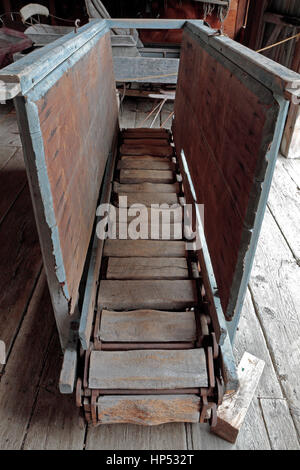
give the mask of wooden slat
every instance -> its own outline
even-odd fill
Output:
[[[193,311],[179,312],[148,310],[140,310],[121,312],[103,310],[101,315],[100,336],[101,341],[108,342],[188,342],[196,340],[196,329],[195,314]]]
[[[195,281],[189,280],[101,280],[98,298],[98,307],[113,310],[122,310],[145,309],[149,308],[156,309],[178,310],[190,307],[197,306],[197,291]]]
[[[179,183],[173,183],[168,184],[158,183],[150,183],[144,182],[146,183],[121,184],[117,182],[114,182],[113,187],[114,192],[119,193],[127,193],[131,192],[142,193],[180,193],[180,188]]]
[[[151,223],[151,221],[141,229],[140,225],[136,225],[137,224],[132,221],[128,223],[116,223],[116,231],[108,234],[108,239],[131,239],[135,240],[137,239],[131,235],[134,234],[139,234],[139,239],[156,240],[183,240],[183,230],[184,228],[181,222],[172,223],[168,224],[158,223]],[[132,223],[135,225],[132,227]]]
[[[138,138],[132,137],[134,138],[124,138],[123,141],[124,144],[130,146],[143,145],[158,146],[156,145],[163,146],[168,146],[169,144],[169,140],[167,136],[164,140],[164,138],[144,138]]]
[[[179,204],[178,197],[176,193],[148,193],[144,194],[136,193],[119,193],[117,201],[120,201],[120,198],[123,197],[122,201],[123,201],[122,207],[124,207],[125,200],[124,197],[127,197],[127,202],[126,207],[129,207],[134,204],[142,204],[149,208],[153,204],[166,204],[170,205]]]
[[[147,139],[147,138],[163,140],[168,139],[170,138],[170,134],[166,129],[144,128],[130,128],[122,131],[121,135],[123,139],[129,138],[130,139]]]
[[[175,171],[175,164],[169,161],[163,157],[157,157],[156,161],[152,159],[145,158],[141,159],[137,158],[130,158],[122,157],[122,159],[118,162],[117,169],[121,170],[122,169],[148,170],[170,170]]]
[[[127,222],[133,221],[143,223],[147,221],[149,225],[152,224],[168,224],[175,223],[183,221],[184,211],[182,206],[178,204],[175,204],[167,208],[167,206],[159,207],[149,208],[145,206],[132,206],[128,209],[127,218]],[[120,216],[119,211],[115,208],[116,211],[114,215],[112,207],[110,209],[109,220],[112,221],[119,222]],[[123,215],[120,222],[125,223]]]
[[[120,183],[141,183],[145,182],[156,183],[173,183],[175,179],[174,173],[169,170],[164,171],[162,170],[128,170],[124,169],[120,171]]]
[[[76,378],[77,364],[77,350],[69,348],[65,350],[64,355],[63,363],[59,380],[59,387],[60,393],[65,394],[72,394],[73,392],[75,382]]]
[[[204,349],[182,350],[181,351],[145,350],[113,352],[92,351],[90,358],[89,381],[89,387],[93,389],[153,389],[157,390],[162,389],[169,389],[201,387],[207,387],[208,383],[206,365],[206,359]]]
[[[167,157],[173,155],[173,148],[170,146],[146,145],[142,145],[137,143],[136,146],[122,144],[120,148],[120,153],[123,155],[154,155],[163,157]]]
[[[188,422],[195,423],[199,422],[200,398],[196,395],[167,395],[161,396],[151,395],[147,396],[133,395],[131,396],[107,396],[99,397],[97,402],[98,416],[99,422],[103,424],[128,423],[150,426],[173,422]]]
[[[140,257],[120,258],[115,258],[109,257],[106,277],[108,279],[169,279],[188,279],[189,276],[186,258],[144,258]]]
[[[185,242],[179,241],[160,241],[138,240],[106,240],[104,247],[104,256],[119,257],[139,257],[137,256],[146,257],[186,257]]]
[[[122,82],[161,83],[175,84],[177,80],[177,75],[179,63],[179,59],[173,59],[141,57],[114,57],[114,68],[116,81]]]

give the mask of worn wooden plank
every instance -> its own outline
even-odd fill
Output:
[[[175,205],[179,205],[178,197],[176,193],[143,193],[145,194],[137,193],[119,193],[117,197],[118,205],[122,200],[122,207],[129,207],[135,204],[141,204],[147,207],[152,207],[150,206],[160,204]]]
[[[5,146],[20,147],[21,145],[21,141],[15,114],[12,112],[3,117],[5,118],[1,120],[0,135],[0,139],[1,145]]]
[[[103,310],[101,314],[101,323],[99,332],[101,340],[105,342],[182,342],[189,342],[196,340],[196,329],[195,314],[193,311],[179,312],[148,310],[140,310],[121,312]]]
[[[136,193],[176,193],[176,194],[180,192],[180,188],[179,183],[172,183],[168,184],[158,183],[146,183],[148,182],[143,183],[121,184],[117,182],[114,182],[113,187],[114,192],[119,193],[127,193],[131,192]]]
[[[82,450],[84,446],[85,432],[85,428],[79,420],[79,413],[75,403],[75,399],[74,395],[62,395],[59,390],[57,385],[59,380],[60,367],[62,360],[62,355],[60,347],[58,335],[54,332],[49,348],[42,375],[40,379],[40,385],[36,401],[24,441],[23,446],[25,450]]]
[[[271,444],[272,450],[299,450],[300,447],[297,435],[289,410],[286,400],[278,399],[261,398],[260,401],[264,418],[266,423]]]
[[[131,257],[129,256],[138,257],[186,257],[185,242],[179,241],[159,241],[137,240],[106,240],[104,247],[104,256],[117,257]]]
[[[290,158],[299,158],[300,156],[299,148],[300,118],[299,105],[291,104],[282,141],[281,148],[282,153],[285,157]]]
[[[130,98],[125,97],[125,98],[121,104],[120,107],[119,121],[120,129],[133,128],[135,127],[136,115],[136,111],[137,105],[136,100]]]
[[[116,81],[121,82],[158,83],[176,83],[179,63],[179,59],[150,58],[142,57],[114,57],[114,69]]]
[[[109,257],[106,275],[106,279],[183,279],[187,279],[189,276],[187,262],[185,258],[145,258],[141,257],[119,258],[115,258]]]
[[[128,170],[124,169],[120,171],[120,183],[142,183],[146,182],[155,183],[173,183],[175,179],[174,173],[170,170]]]
[[[22,190],[24,188],[27,181],[24,162],[22,149],[18,149],[1,170],[0,168],[0,223],[14,203]]]
[[[109,209],[109,215],[108,219],[110,223],[115,222],[125,223],[134,221],[136,225],[140,223],[144,224],[148,223],[150,225],[181,223],[183,222],[184,210],[182,205],[178,204],[168,205],[164,204],[154,205],[150,208],[142,205],[136,204],[129,207],[126,213],[119,210],[115,207],[111,206]],[[120,207],[122,203],[120,200]]]
[[[136,156],[150,155],[163,157],[167,157],[172,156],[174,152],[172,147],[168,145],[163,146],[155,145],[145,145],[137,143],[135,146],[131,145],[121,144],[120,151],[121,155],[138,155]]]
[[[19,147],[6,146],[1,144],[0,147],[0,170],[3,168],[14,155],[19,148]],[[1,125],[1,118],[0,120],[0,127]],[[0,108],[1,110],[1,105]]]
[[[5,341],[0,340],[0,364],[3,365],[6,363],[6,346],[4,342]]]
[[[143,225],[138,224],[132,219],[129,223],[121,223],[117,222],[115,228],[108,232],[108,239],[129,239],[134,240],[138,239],[151,240],[183,240],[183,227],[182,222],[179,222],[167,224],[159,222],[155,223],[148,222],[144,224],[145,220],[143,220]]]
[[[102,308],[114,310],[121,310],[144,309],[150,308],[157,309],[177,310],[197,306],[197,292],[195,280],[122,280],[101,280],[98,297],[98,308]]]
[[[54,325],[52,308],[47,287],[45,276],[41,275],[33,295],[29,303],[25,317],[5,367],[5,374],[0,383],[0,434],[1,450],[7,449],[14,450],[20,449],[25,436],[32,411],[37,395],[40,376],[44,366],[44,362],[47,354],[47,347],[53,334]]]
[[[300,262],[300,239],[299,235],[300,231],[300,220],[299,216],[300,198],[300,193],[299,189],[286,170],[284,166],[284,159],[280,156],[277,161],[276,168],[274,174],[274,182],[272,185],[268,201],[268,206],[276,220],[295,258]]]
[[[237,363],[239,363],[245,351],[257,356],[265,362],[265,367],[255,394],[259,398],[264,397],[277,399],[278,398],[283,398],[282,390],[279,383],[265,338],[254,308],[249,289],[246,295],[240,320],[234,343],[234,353]]]
[[[187,449],[187,444],[185,424],[181,423],[170,423],[157,426],[145,426],[126,424],[103,425],[100,430],[97,428],[89,428],[87,432],[86,446],[84,447],[88,450],[95,450],[102,449],[111,450],[112,446],[116,450],[134,450],[138,449],[149,450],[165,449],[166,450]]]
[[[100,424],[128,423],[151,426],[171,422],[199,422],[200,397],[196,395],[185,395],[145,396],[135,395],[126,397],[114,396],[107,396],[99,397],[97,403],[98,417]]]
[[[238,375],[240,386],[237,392],[233,395],[224,397],[222,405],[218,409],[218,421],[216,427],[212,428],[212,432],[233,444],[236,440],[242,425],[260,379],[264,366],[264,361],[263,361],[248,353],[244,353],[238,367]]]
[[[203,387],[207,387],[208,383],[206,365],[206,361],[204,349],[195,349],[182,351],[148,350],[112,352],[92,351],[90,356],[89,387],[99,389],[103,388],[108,389],[169,389]]]
[[[123,144],[134,147],[138,145],[143,145],[147,146],[149,145],[152,149],[152,146],[169,146],[169,140],[167,136],[165,137],[167,138],[143,138],[133,137],[131,138],[127,137],[123,138]],[[133,134],[133,136],[135,136],[138,134]]]
[[[175,171],[176,168],[173,162],[168,161],[163,157],[157,157],[155,160],[145,159],[134,158],[132,159],[124,157],[118,162],[117,169],[124,169],[147,170],[170,170]]]
[[[148,138],[155,139],[160,139],[164,140],[170,138],[170,134],[166,129],[141,127],[142,128],[127,128],[121,132],[121,135],[123,139],[150,139]]]
[[[77,351],[75,348],[71,349],[72,348],[67,348],[64,353],[64,358],[59,380],[59,389],[62,394],[72,394],[73,392],[75,382],[76,378],[77,368]]]
[[[1,312],[0,333],[0,337],[6,344],[7,353],[9,353],[17,331],[27,306],[42,265],[42,260],[39,243],[28,187],[26,186],[17,199],[13,207],[7,215],[0,227],[0,308]]]
[[[255,308],[265,336],[284,394],[288,401],[291,413],[298,431],[300,431],[299,404],[300,378],[300,368],[298,356],[300,331],[299,320],[300,291],[299,293],[300,277],[299,268],[276,223],[267,209],[265,216],[250,281],[250,288]]]

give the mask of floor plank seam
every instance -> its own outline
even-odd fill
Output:
[[[300,267],[300,260],[294,252],[290,244],[280,226],[276,218],[271,209],[269,204],[267,204],[267,206],[278,228],[286,243],[290,252],[295,260],[296,264]]]
[[[37,285],[41,275],[43,269],[43,265],[41,262],[40,268],[37,275],[32,288],[22,315],[18,326],[12,341],[11,344],[10,348],[6,352],[6,364],[2,366],[2,369],[0,369],[0,384],[2,379],[2,378],[5,374],[5,371],[12,351],[16,340],[23,324],[32,298]]]
[[[274,450],[268,428],[267,423],[265,419],[265,418],[260,398],[257,397],[258,403],[262,418],[265,428],[271,450]]]
[[[56,333],[56,326],[55,324],[52,328],[52,333],[50,336],[48,344],[46,348],[44,356],[42,365],[39,376],[38,381],[36,388],[36,392],[32,405],[31,412],[29,417],[24,435],[20,449],[20,450],[24,450],[24,445],[25,447],[27,437],[30,427],[32,420],[36,407],[41,389],[42,389],[41,384],[42,379],[45,367],[46,366],[49,355],[50,348],[53,338],[53,337]]]
[[[27,181],[25,181],[24,185],[22,187],[17,193],[15,198],[5,213],[0,220],[0,227],[5,220],[8,215],[13,208],[13,207],[18,199],[20,195],[23,191],[27,184]]]
[[[281,382],[280,375],[278,372],[275,359],[269,343],[267,335],[265,329],[261,320],[259,312],[255,301],[253,292],[251,287],[250,284],[248,286],[255,313],[261,328],[262,333],[264,337],[266,345],[268,349],[269,353],[277,379],[278,382],[282,392],[283,397],[286,401],[288,405],[289,412],[294,426],[299,443],[300,445],[300,437],[295,420],[290,408],[290,403],[283,386]]]

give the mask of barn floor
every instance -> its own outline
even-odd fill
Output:
[[[300,160],[289,160],[279,157],[250,282],[235,343],[236,361],[247,351],[265,360],[266,364],[264,372],[236,444],[231,445],[212,435],[205,425],[173,424],[150,428],[130,425],[108,425],[88,430],[79,419],[74,397],[61,395],[57,386],[62,359],[44,272],[24,166],[15,113],[10,105],[0,107],[0,339],[4,340],[8,349],[7,364],[0,371],[0,449],[175,449],[185,450],[200,449],[299,449],[300,427],[300,182]],[[126,99],[122,106],[121,127],[139,127],[153,105],[148,102]],[[166,104],[153,127],[159,127],[172,111],[172,105]],[[164,127],[170,126],[170,119]]]

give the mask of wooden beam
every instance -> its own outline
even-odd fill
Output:
[[[114,57],[114,68],[116,81],[121,82],[134,82],[145,83],[149,82],[154,83],[167,83],[176,84],[179,64],[179,59],[152,58],[146,57]]]
[[[63,363],[60,376],[59,383],[59,389],[62,394],[69,394],[73,393],[74,386],[76,378],[77,364],[77,349],[65,349]]]
[[[0,364],[4,365],[6,362],[6,347],[4,341],[0,340]]]
[[[216,427],[212,428],[211,431],[231,443],[235,443],[237,437],[242,425],[258,384],[264,368],[265,362],[250,354],[245,352],[238,367],[238,375],[240,386],[237,392],[233,395],[225,396],[222,404],[218,409],[218,421]]]
[[[266,22],[278,25],[284,26],[288,26],[293,28],[296,27],[300,27],[300,18],[292,16],[279,14],[277,13],[266,11],[263,16],[263,21]]]

